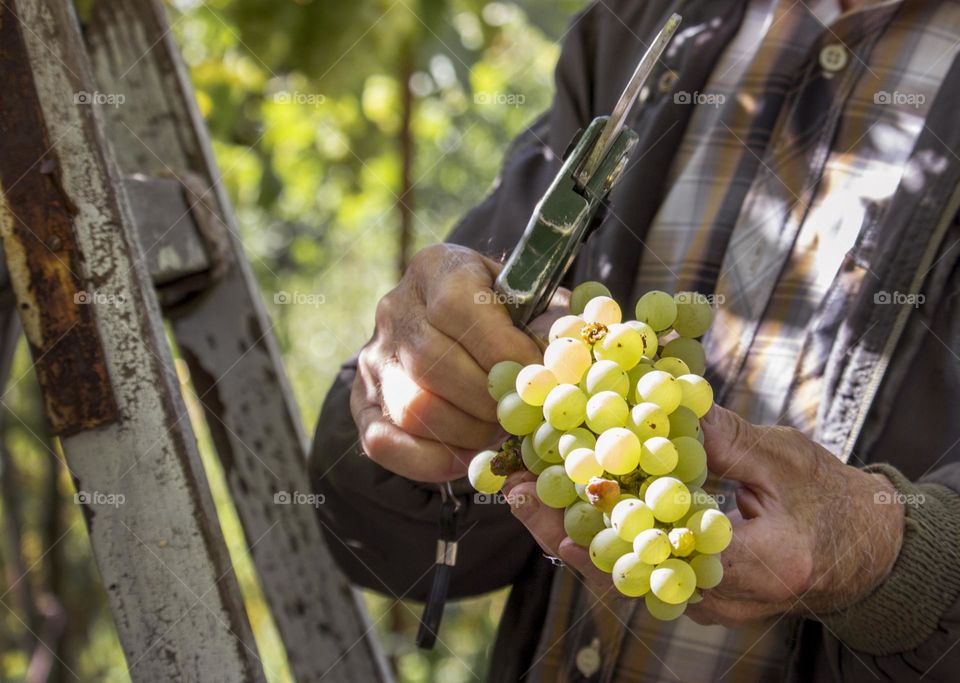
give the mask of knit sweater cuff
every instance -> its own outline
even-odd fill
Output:
[[[955,556],[960,544],[960,494],[949,488],[936,484],[914,484],[896,469],[884,463],[865,467],[866,471],[882,474],[889,479],[904,505],[906,515],[902,547],[889,575],[872,593],[843,611],[819,618],[832,634],[852,649],[876,656],[886,656],[914,649],[931,636],[938,627],[939,621],[960,595],[960,567]]]

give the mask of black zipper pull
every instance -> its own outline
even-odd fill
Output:
[[[431,588],[422,616],[416,642],[418,647],[425,649],[432,649],[436,641],[448,593],[452,573],[457,557],[457,535],[458,515],[462,503],[453,495],[452,486],[448,482],[440,486],[442,501],[440,523],[440,534],[437,544],[436,557]]]

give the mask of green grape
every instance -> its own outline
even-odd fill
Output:
[[[589,503],[589,498],[586,491],[586,485],[575,484],[575,489],[579,498],[581,501]]]
[[[657,334],[649,324],[636,320],[623,322],[624,325],[629,327],[640,334],[641,340],[643,344],[643,356],[649,359],[653,359],[658,349],[659,342]]]
[[[616,496],[616,500],[608,502],[605,509],[609,512],[604,512],[603,517],[606,527],[611,528],[613,527],[613,523],[611,517],[612,512],[616,505],[625,500],[639,500],[638,496],[631,493],[621,492]]]
[[[596,534],[589,545],[589,554],[595,566],[605,572],[610,573],[618,558],[632,551],[631,545],[619,537],[615,529],[609,528],[604,528]]]
[[[650,578],[651,590],[656,597],[668,604],[684,604],[696,588],[696,576],[693,570],[687,562],[681,559],[672,558],[666,560],[655,567]]]
[[[713,390],[707,380],[697,375],[688,374],[677,378],[681,391],[680,405],[689,409],[699,418],[704,416],[710,409],[713,404]]]
[[[690,529],[682,527],[675,527],[669,531],[668,537],[672,550],[673,555],[679,557],[688,557],[695,549],[696,538]]]
[[[654,370],[653,362],[650,358],[644,357],[639,363],[628,371],[629,389],[626,398],[632,402],[636,403],[640,402],[637,398],[636,393],[636,389],[639,379],[646,374]]]
[[[682,360],[690,369],[690,373],[700,375],[704,375],[706,359],[705,352],[701,343],[697,340],[684,337],[678,337],[667,343],[661,352],[662,357],[673,357]]]
[[[697,439],[685,436],[670,439],[676,449],[678,456],[678,461],[671,475],[684,482],[689,482],[697,479],[707,468],[707,458],[705,450]]]
[[[615,586],[621,594],[630,597],[641,597],[650,590],[649,580],[653,567],[642,562],[637,554],[632,552],[621,556],[615,563],[612,569],[612,578]]]
[[[676,377],[690,373],[689,368],[685,362],[678,358],[672,357],[664,357],[655,362],[654,367],[655,369],[664,371]]]
[[[651,616],[661,621],[673,621],[680,617],[684,612],[686,607],[686,603],[677,604],[677,605],[666,603],[655,596],[653,592],[647,592],[644,597],[646,607]]]
[[[641,499],[645,500],[646,491],[649,486],[657,477],[649,477],[644,479],[640,487],[639,486],[638,497]]]
[[[677,305],[677,317],[673,326],[676,332],[682,337],[696,338],[704,335],[712,323],[713,313],[706,297],[702,294],[691,292],[682,292],[675,295],[674,299]]]
[[[672,295],[658,290],[652,290],[643,295],[636,304],[636,319],[650,325],[655,331],[662,332],[672,327],[677,316],[677,306]]]
[[[652,512],[644,502],[637,498],[625,498],[616,504],[610,514],[611,525],[625,541],[632,542],[640,532],[653,528],[654,524],[654,518]]]
[[[699,438],[701,431],[698,418],[690,409],[681,405],[674,410],[669,417],[670,428],[668,436],[671,440],[677,438],[684,436],[688,437]]]
[[[515,391],[507,394],[500,399],[497,408],[498,421],[507,432],[514,435],[521,436],[531,433],[538,427],[542,419],[541,410],[537,407],[526,404]]]
[[[667,474],[677,466],[678,458],[678,451],[672,442],[664,437],[652,437],[643,442],[640,456],[639,465],[645,473],[656,476]]]
[[[552,325],[548,334],[548,341],[552,342],[558,338],[567,337],[581,339],[581,330],[586,326],[586,322],[580,317],[576,315],[566,315],[557,319]]]
[[[559,451],[559,440],[564,433],[555,429],[547,422],[542,422],[532,436],[534,450],[539,458],[545,462],[552,464],[558,463],[562,461]]]
[[[544,353],[544,365],[552,371],[558,382],[568,384],[577,384],[592,364],[593,360],[589,346],[583,340],[567,337],[562,337],[555,340],[548,345]]]
[[[704,589],[708,589],[716,587],[721,581],[723,577],[723,566],[718,555],[704,554],[695,556],[688,561],[696,576],[696,582],[697,588]]]
[[[541,407],[548,394],[558,383],[557,379],[551,370],[542,365],[534,364],[524,367],[518,374],[516,380],[516,391],[523,401],[529,405]]]
[[[583,448],[594,449],[596,442],[596,437],[588,429],[582,428],[577,428],[563,434],[559,440],[559,452],[562,458],[566,458],[572,451],[578,448]]]
[[[703,597],[701,592],[699,589],[695,589],[686,603],[688,605],[696,604],[702,601]]]
[[[626,399],[630,384],[627,372],[617,363],[610,360],[599,360],[586,373],[583,384],[587,394],[594,395],[603,391],[612,391]]]
[[[684,483],[673,477],[664,476],[656,479],[651,482],[645,491],[644,500],[652,510],[656,519],[665,523],[672,523],[684,517],[690,507],[690,494]],[[690,527],[696,534],[696,528]]]
[[[611,294],[607,287],[601,283],[594,281],[586,281],[576,286],[572,291],[570,297],[570,310],[572,314],[577,315],[582,314],[586,305],[591,299],[601,296],[605,296],[609,297]]]
[[[536,453],[533,444],[533,435],[526,435],[521,443],[521,458],[528,471],[538,476],[549,464],[541,459]]]
[[[634,327],[624,324],[614,324],[609,326],[608,330],[601,340],[594,345],[593,350],[594,357],[599,361],[613,361],[626,370],[633,368],[645,354],[646,348],[643,337]],[[651,329],[651,335],[655,338]]]
[[[626,427],[635,433],[641,442],[656,436],[663,437],[668,435],[671,421],[661,407],[653,403],[638,403],[631,410]]]
[[[650,402],[658,405],[669,415],[681,404],[682,392],[678,379],[666,372],[659,370],[654,370],[643,375],[638,381],[636,391],[638,402]]]
[[[602,517],[602,513],[587,502],[580,499],[567,508],[564,514],[564,529],[567,536],[577,544],[583,547],[589,547],[591,541],[595,535],[605,528]]]
[[[705,554],[717,554],[723,551],[730,543],[732,539],[732,524],[725,514],[718,510],[705,509],[691,515],[687,520],[687,524],[696,537],[696,551]]]
[[[708,478],[708,471],[705,467],[697,476],[685,483],[689,486],[693,486],[702,487]]]
[[[536,494],[540,501],[551,508],[565,508],[578,499],[574,484],[567,476],[562,465],[550,465],[541,472],[537,479],[536,486]]]
[[[597,323],[608,327],[621,322],[622,318],[621,309],[615,300],[606,294],[600,296],[596,296],[588,301],[583,311],[582,316],[587,323]]]
[[[595,449],[597,459],[606,471],[616,475],[628,474],[637,468],[641,452],[641,443],[635,434],[627,429],[621,427],[606,430],[598,437]]]
[[[691,497],[691,503],[688,513],[688,517],[696,512],[707,509],[719,510],[719,506],[714,498],[700,487],[696,486],[689,486]],[[684,523],[684,526],[689,526],[688,524]]]
[[[626,424],[629,413],[627,404],[623,397],[612,391],[603,391],[596,394],[589,399],[586,406],[586,423],[590,430],[599,434],[616,427],[622,427]]]
[[[586,448],[578,448],[569,453],[564,462],[564,468],[568,476],[575,484],[587,485],[592,478],[602,476],[604,469],[598,462],[596,458],[593,450]]]
[[[478,492],[491,494],[500,491],[504,482],[507,477],[494,474],[491,470],[491,460],[497,455],[497,451],[487,450],[479,453],[473,457],[468,467],[468,478],[471,484]]]
[[[557,430],[568,431],[578,427],[582,424],[586,416],[587,397],[578,387],[572,384],[560,384],[550,392],[543,406],[543,417]]]
[[[651,528],[639,532],[634,538],[632,547],[634,551],[645,564],[655,565],[661,563],[669,557],[672,551],[668,535],[664,530],[657,528]]]
[[[488,377],[488,391],[494,400],[499,401],[507,394],[515,391],[516,378],[523,367],[520,363],[510,360],[505,360],[494,365],[489,372]]]

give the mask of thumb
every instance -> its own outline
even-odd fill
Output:
[[[767,462],[761,442],[763,435],[763,429],[756,427],[733,412],[714,404],[701,421],[709,470],[720,477],[734,480],[749,484],[763,484],[767,482]]]

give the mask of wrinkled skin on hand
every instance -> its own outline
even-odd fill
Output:
[[[351,408],[365,454],[382,466],[405,477],[424,482],[444,482],[464,476],[471,457],[480,450],[498,446],[506,435],[496,422],[496,404],[487,392],[487,371],[498,362],[511,359],[523,364],[538,363],[543,357],[536,342],[513,325],[505,307],[496,300],[492,287],[501,265],[472,250],[454,245],[442,244],[424,249],[415,256],[399,284],[378,303],[374,336],[359,354],[358,369],[351,395]],[[544,334],[564,303],[565,292],[559,292],[556,305],[531,325],[532,332]]]

